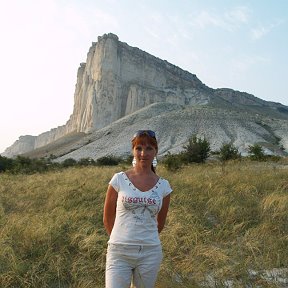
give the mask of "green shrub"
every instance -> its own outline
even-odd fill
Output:
[[[13,159],[5,157],[4,157],[0,155],[0,172],[2,172],[12,169],[13,165]]]
[[[15,174],[20,174],[18,173],[25,174],[31,174],[39,172],[44,172],[48,170],[49,168],[50,161],[44,158],[37,159],[34,159],[22,156],[18,156],[14,159],[12,159],[12,165],[9,170],[11,172]]]
[[[121,161],[121,158],[111,155],[106,156],[102,157],[101,157],[96,160],[96,164],[100,166],[114,166],[118,165]]]
[[[250,157],[252,160],[261,161],[265,160],[265,156],[262,146],[258,144],[253,144],[255,145],[250,145],[248,148],[248,152],[250,156]]]
[[[188,163],[196,162],[197,163],[204,163],[205,161],[208,157],[211,149],[210,150],[210,145],[208,141],[204,138],[205,139],[198,138],[198,137],[194,135],[189,138],[188,143],[188,144],[182,147],[185,149],[183,156],[183,159]]]
[[[94,160],[91,158],[82,158],[76,163],[80,166],[87,166],[94,165],[96,164],[95,160]]]
[[[221,146],[219,156],[221,161],[224,161],[236,159],[241,157],[241,156],[237,148],[231,143],[225,143]]]
[[[162,162],[165,168],[169,171],[174,171],[178,170],[182,167],[183,163],[183,156],[180,154],[171,154],[170,152],[162,159],[161,163]]]
[[[62,166],[66,168],[68,167],[75,166],[76,166],[77,162],[76,160],[72,158],[67,158],[69,159],[65,159],[62,163]]]

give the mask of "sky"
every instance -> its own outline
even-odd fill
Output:
[[[107,33],[115,33],[121,41],[154,55],[196,75],[203,83],[212,88],[228,88],[252,94],[259,98],[288,105],[287,89],[288,73],[288,0],[282,0],[125,0],[0,0],[0,33],[1,37],[0,54],[0,153],[15,142],[21,135],[32,135],[36,136],[66,123],[73,111],[75,85],[78,68],[81,62],[86,62],[87,53],[93,42],[97,42],[97,37]]]

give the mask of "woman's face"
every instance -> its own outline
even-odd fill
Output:
[[[136,165],[139,164],[145,166],[147,166],[146,165],[150,167],[154,158],[157,154],[157,152],[156,148],[147,141],[144,141],[139,143],[133,147],[133,156],[135,157],[136,161]]]

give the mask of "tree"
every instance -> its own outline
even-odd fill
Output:
[[[250,145],[248,148],[248,153],[249,153],[252,160],[256,160],[260,161],[264,160],[265,156],[262,146],[258,144],[253,144],[255,145]]]
[[[197,163],[203,163],[208,158],[210,150],[210,145],[208,141],[204,138],[205,139],[198,138],[195,134],[188,139],[188,144],[182,147],[185,149],[184,155],[188,163],[196,162]]]
[[[3,172],[11,169],[13,165],[13,159],[5,157],[0,155],[0,172],[2,172],[3,170]]]
[[[221,146],[220,151],[220,159],[221,161],[225,161],[235,159],[242,157],[241,156],[238,150],[232,143],[225,143]]]

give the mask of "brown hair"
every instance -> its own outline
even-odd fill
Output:
[[[141,135],[134,137],[131,142],[132,142],[132,149],[137,145],[145,143],[147,143],[153,146],[156,150],[158,153],[158,145],[157,140],[153,137],[152,137],[147,134],[141,134]]]
[[[131,142],[132,142],[132,149],[134,149],[134,147],[140,144],[148,143],[149,144],[155,148],[158,153],[158,144],[156,138],[152,137],[145,133],[146,134],[142,134],[133,138]],[[151,166],[151,170],[155,173],[156,173],[155,169],[152,164]]]

